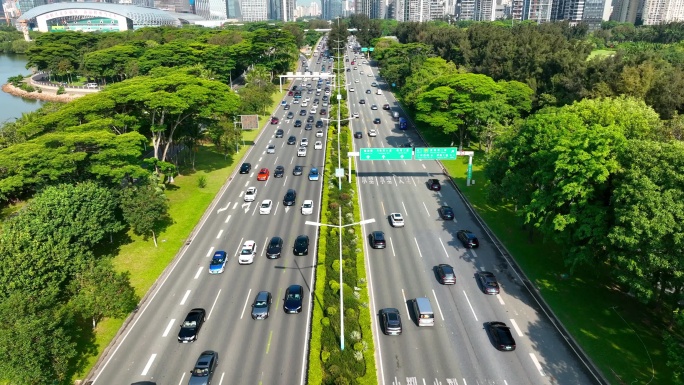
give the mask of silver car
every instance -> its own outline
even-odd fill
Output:
[[[260,291],[256,296],[254,301],[252,305],[252,309],[251,316],[254,320],[259,320],[268,318],[270,310],[270,306],[272,301],[272,297],[270,292],[266,291]]]

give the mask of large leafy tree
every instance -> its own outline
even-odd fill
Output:
[[[125,221],[131,226],[135,234],[141,235],[146,238],[151,235],[156,247],[157,245],[156,233],[164,222],[168,219],[168,200],[163,191],[151,183],[141,183],[143,184],[129,186],[123,189],[120,194],[119,201]]]

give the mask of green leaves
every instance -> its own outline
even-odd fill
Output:
[[[127,187],[120,192],[120,204],[124,218],[136,234],[142,235],[146,238],[152,234],[156,246],[156,239],[155,230],[167,219],[168,201],[164,193],[155,186],[149,183],[140,185]]]

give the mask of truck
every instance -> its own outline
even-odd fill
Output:
[[[406,130],[408,127],[408,123],[406,119],[406,118],[401,117],[400,119],[399,117],[399,128],[402,130]]]

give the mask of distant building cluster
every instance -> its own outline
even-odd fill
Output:
[[[74,5],[75,9],[89,8],[88,4],[99,4],[111,7],[124,6],[145,8],[151,11],[134,11],[155,16],[147,17],[156,20],[166,20],[152,10],[167,12],[182,23],[187,22],[213,26],[228,22],[281,21],[294,21],[299,18],[316,17],[329,20],[354,14],[363,14],[372,19],[392,19],[402,22],[421,22],[440,20],[449,22],[464,21],[491,21],[503,18],[512,22],[530,20],[540,23],[564,20],[573,24],[586,23],[592,28],[596,28],[604,21],[611,20],[621,22],[650,25],[672,22],[684,21],[684,0],[315,0],[307,5],[297,5],[297,0],[104,0],[95,2],[47,0],[2,0],[2,6],[0,17],[15,21],[31,10],[41,6]],[[53,26],[52,30],[96,30],[105,31],[123,29],[123,19],[117,21],[82,12],[78,15],[61,20],[61,24]],[[96,20],[88,20],[91,16],[100,17]]]

